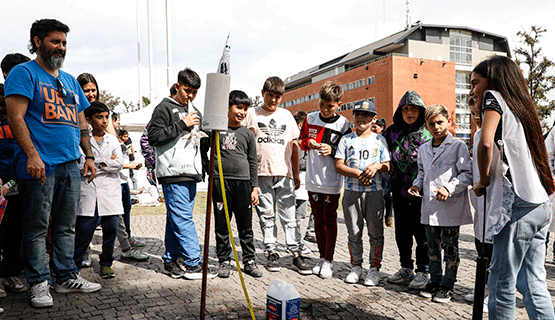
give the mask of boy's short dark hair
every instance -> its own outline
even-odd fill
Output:
[[[229,102],[228,106],[230,107],[233,105],[243,105],[250,106],[251,102],[250,98],[248,96],[245,92],[238,90],[234,90],[230,92],[229,97]]]
[[[199,89],[201,85],[201,80],[198,74],[194,71],[189,68],[185,68],[185,69],[180,71],[178,74],[178,83],[181,85],[186,85],[194,89]]]
[[[302,110],[298,110],[293,116],[297,124],[302,123],[304,122],[307,117],[307,112],[306,112]]]
[[[128,131],[124,129],[120,129],[117,134],[118,134],[118,137],[122,137],[124,135],[128,134]]]
[[[33,40],[37,35],[42,42],[46,36],[51,32],[56,31],[60,31],[67,34],[70,30],[68,26],[61,22],[57,20],[53,19],[42,19],[40,20],[36,20],[32,25],[30,32],[30,39],[29,50],[32,54],[37,52],[38,48]]]
[[[109,114],[109,109],[104,103],[96,101],[95,101],[91,103],[89,107],[84,110],[85,117],[87,118],[91,118],[96,114],[104,112],[108,112]]]
[[[8,74],[10,70],[18,64],[27,62],[31,60],[30,58],[22,54],[18,53],[10,53],[12,54],[7,54],[2,60],[0,64],[0,69],[1,67],[2,72]]]
[[[283,94],[285,90],[285,86],[284,82],[278,77],[274,76],[266,79],[264,83],[262,91],[265,92],[271,92],[283,95]]]
[[[176,85],[174,83],[170,88],[170,96],[175,96],[177,93]]]
[[[319,95],[320,99],[327,101],[335,102],[339,102],[343,96],[343,90],[341,86],[337,83],[333,81],[329,81],[325,83],[324,83],[321,88],[319,92]]]
[[[379,119],[377,119],[375,123],[382,128],[385,128],[386,124],[386,120],[383,118]]]

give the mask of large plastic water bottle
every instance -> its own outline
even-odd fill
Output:
[[[267,305],[266,320],[298,320],[300,311],[300,297],[293,284],[289,284],[281,279],[274,279],[271,283],[268,289],[267,296]]]

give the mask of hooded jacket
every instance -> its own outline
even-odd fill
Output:
[[[393,124],[386,129],[383,134],[387,142],[391,157],[391,163],[394,168],[394,172],[391,177],[391,190],[394,195],[405,197],[409,196],[407,191],[411,186],[418,173],[417,157],[419,147],[433,137],[425,127],[424,113],[426,108],[422,99],[415,91],[407,91],[401,99],[394,115],[393,120]],[[418,118],[412,125],[408,125],[404,120],[402,114],[402,107],[405,105],[413,105],[418,107],[420,111]]]

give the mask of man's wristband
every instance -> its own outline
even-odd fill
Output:
[[[85,156],[86,161],[87,160],[90,159],[94,161],[95,159],[95,157],[93,156]]]

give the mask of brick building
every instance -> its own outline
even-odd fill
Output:
[[[468,141],[471,135],[470,114],[467,104],[470,82],[470,74],[473,67],[485,58],[492,55],[511,55],[506,37],[466,27],[427,25],[418,23],[409,28],[329,61],[285,79],[286,89],[281,105],[294,113],[300,109],[309,112],[318,110],[318,93],[322,84],[331,79],[341,83],[345,92],[340,113],[352,121],[351,109],[356,101],[363,99],[371,99],[376,105],[378,116],[386,119],[388,125],[392,123],[393,114],[402,95],[408,90],[414,90],[420,94],[426,105],[437,104],[444,104],[455,121],[452,130],[460,138]]]

